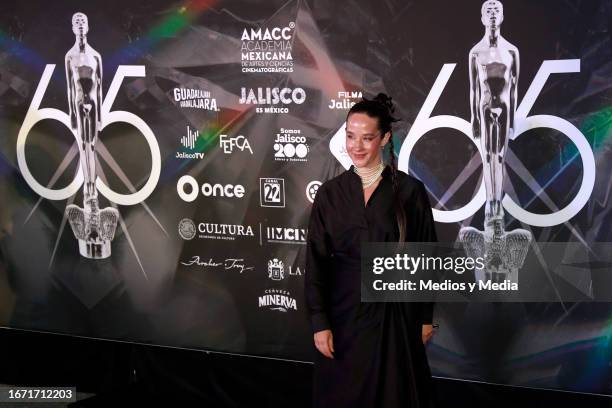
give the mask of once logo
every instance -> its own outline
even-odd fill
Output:
[[[314,180],[316,181],[312,181],[307,185],[306,190],[306,196],[309,201],[309,202],[313,203],[317,192],[319,188],[322,184],[320,181]]]
[[[203,183],[200,190],[203,196],[208,197],[219,197],[240,198],[244,197],[245,190],[244,186],[228,184],[224,185],[220,184],[216,184],[212,185],[208,183]],[[177,183],[177,193],[181,199],[187,202],[193,202],[197,198],[199,186],[196,180],[192,176],[186,175],[180,178]],[[186,185],[189,185],[190,192],[186,192]]]
[[[185,218],[179,222],[178,229],[179,235],[185,240],[190,240],[194,238],[196,234],[196,227],[194,222],[191,219]]]
[[[285,208],[285,198],[284,179],[280,178],[260,178],[260,205],[263,207],[278,207]]]

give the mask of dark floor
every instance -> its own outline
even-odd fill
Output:
[[[92,395],[69,406],[74,407],[157,406],[179,407],[188,406],[211,407],[310,407],[311,365],[309,364],[138,345],[14,330],[0,329],[0,383],[27,386],[76,386],[78,392]],[[612,398],[608,397],[556,391],[531,389],[435,378],[439,408],[476,407],[581,407],[612,407]]]

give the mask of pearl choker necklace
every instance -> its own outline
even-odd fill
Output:
[[[383,163],[379,161],[379,164],[369,169],[360,170],[356,167],[354,167],[354,171],[361,179],[363,188],[365,189],[375,183],[381,175],[385,167]]]

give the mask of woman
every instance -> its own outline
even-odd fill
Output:
[[[362,100],[350,109],[346,123],[346,149],[354,164],[350,169],[320,186],[313,204],[308,230],[305,296],[316,348],[313,397],[315,407],[432,407],[431,376],[423,346],[433,334],[432,317],[433,304],[419,303],[360,303],[360,242],[402,241],[427,242],[436,241],[434,222],[426,190],[421,182],[397,169],[391,130],[394,109],[390,98],[380,93],[374,100]],[[389,144],[390,166],[382,164],[382,151]]]

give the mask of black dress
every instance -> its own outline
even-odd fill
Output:
[[[365,206],[360,177],[351,169],[322,184],[318,190],[313,205],[308,229],[305,283],[305,298],[313,333],[326,329],[332,330],[335,353],[331,360],[317,351],[315,359],[313,397],[315,407],[385,407],[432,407],[433,401],[431,376],[422,339],[422,324],[431,323],[433,303],[360,303],[360,243],[366,241],[399,241],[399,236],[393,204],[391,169],[387,166],[378,185]],[[406,214],[406,241],[419,242],[436,242],[436,234],[430,203],[423,183],[398,170],[399,198]]]

